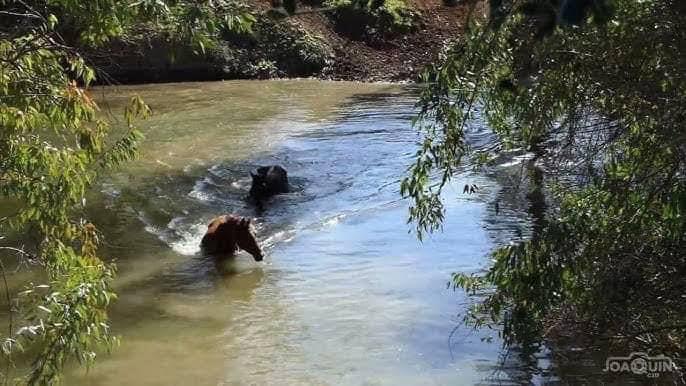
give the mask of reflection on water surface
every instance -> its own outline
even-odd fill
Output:
[[[105,254],[117,258],[119,300],[112,308],[112,324],[123,343],[112,355],[104,355],[88,374],[76,367],[67,376],[68,385],[271,384],[474,384],[491,382],[499,359],[499,343],[482,343],[487,333],[472,333],[462,328],[448,340],[468,304],[463,295],[445,287],[452,272],[482,270],[497,236],[524,224],[514,216],[510,225],[492,232],[487,222],[497,185],[489,176],[460,176],[446,195],[448,213],[444,231],[419,244],[406,223],[407,202],[399,200],[398,183],[412,158],[418,136],[410,126],[415,98],[414,91],[394,85],[304,81],[242,82],[155,85],[102,90],[111,111],[116,112],[128,95],[140,93],[157,114],[143,126],[147,138],[139,160],[102,182],[91,206],[92,215],[107,236]],[[210,217],[227,212],[257,216],[244,199],[249,186],[248,170],[260,164],[282,164],[298,189],[272,200],[257,221],[258,234],[267,251],[265,263],[255,263],[245,252],[219,266],[199,255],[197,246]],[[465,181],[480,184],[479,194],[468,196],[460,194]],[[474,141],[484,141],[484,132],[475,129],[471,135]]]

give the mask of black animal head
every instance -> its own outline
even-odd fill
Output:
[[[251,197],[255,199],[260,200],[268,196],[268,187],[266,175],[262,173],[259,173],[258,169],[258,173],[250,172],[252,179],[252,184],[249,193]]]

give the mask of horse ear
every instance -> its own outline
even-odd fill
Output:
[[[240,226],[245,228],[249,228],[250,226],[251,219],[247,218],[242,218],[239,223]]]

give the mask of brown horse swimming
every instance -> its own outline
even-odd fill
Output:
[[[256,261],[261,261],[264,257],[262,251],[258,244],[251,224],[251,220],[231,214],[227,214],[218,217],[212,220],[208,226],[208,229],[201,242],[201,248],[209,253],[216,254],[233,254],[239,248],[244,250],[251,254]]]

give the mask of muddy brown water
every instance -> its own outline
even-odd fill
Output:
[[[89,371],[71,365],[64,380],[67,385],[219,385],[223,384],[384,385],[479,384],[509,379],[500,369],[500,343],[481,341],[494,331],[471,331],[458,327],[469,300],[445,286],[453,271],[481,271],[488,263],[488,253],[523,221],[514,217],[510,225],[489,226],[489,202],[499,187],[487,176],[463,173],[446,192],[447,220],[444,230],[419,243],[406,221],[408,203],[399,198],[399,183],[416,150],[417,132],[410,126],[417,91],[404,85],[303,81],[244,81],[133,86],[98,89],[104,111],[117,115],[130,95],[139,94],[153,107],[154,117],[141,125],[146,136],[139,160],[102,179],[89,201],[89,214],[107,236],[102,253],[118,265],[116,288],[120,298],[111,309],[112,328],[122,341],[112,354],[103,354]],[[210,218],[227,211],[254,217],[266,258],[258,264],[242,251],[231,261],[217,265],[199,252],[198,244]],[[246,201],[250,169],[265,164],[281,164],[288,170],[294,192],[272,199],[260,215]],[[480,184],[479,194],[463,196],[461,187],[467,182]],[[470,141],[486,141],[485,131],[471,130]]]

